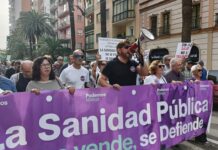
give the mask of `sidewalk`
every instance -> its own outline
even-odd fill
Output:
[[[216,110],[217,111],[213,111],[210,129],[209,133],[207,133],[207,140],[208,140],[207,144],[200,144],[193,141],[186,141],[179,144],[177,145],[179,146],[167,149],[168,150],[218,150],[218,111]]]

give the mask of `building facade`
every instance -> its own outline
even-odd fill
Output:
[[[23,12],[30,11],[32,7],[32,0],[9,0],[9,20],[10,28],[9,26],[10,33],[15,29],[16,25],[16,20],[20,17],[20,13]]]
[[[68,41],[69,41],[68,47],[69,45],[70,47],[71,37],[70,20],[69,9],[67,0],[59,0],[58,4],[57,13],[58,29],[57,34],[58,32],[58,38],[61,39]],[[76,0],[78,1],[74,1],[74,9],[73,7],[74,13],[75,32],[75,42],[76,40],[75,47],[77,49],[84,49],[85,45],[85,41],[84,26],[84,4],[82,0]]]
[[[182,24],[182,0],[139,0],[140,22],[140,27],[144,27],[148,29],[155,35],[156,39],[152,41],[143,44],[143,49],[152,49],[163,48],[169,51],[170,55],[175,56],[175,54],[178,42],[181,42]],[[218,69],[218,8],[218,0],[193,0],[192,9],[192,25],[192,31],[191,40],[194,44],[194,45],[199,51],[200,59],[204,61],[208,69]]]
[[[128,39],[133,42],[139,35],[139,19],[138,2],[135,0],[106,0],[106,23],[107,37],[111,38],[115,38]],[[95,56],[98,50],[98,37],[101,37],[101,13],[100,8],[101,0],[85,0],[86,4],[85,15],[86,16],[85,21],[85,28],[86,44],[85,51],[86,49],[87,60],[91,60],[95,59]]]

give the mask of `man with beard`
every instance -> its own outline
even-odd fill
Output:
[[[119,86],[136,85],[136,78],[137,74],[143,76],[147,75],[148,71],[147,67],[144,63],[143,56],[141,55],[140,61],[139,63],[135,62],[137,61],[131,60],[132,54],[130,51],[130,43],[127,41],[123,41],[117,44],[117,57],[110,61],[108,63],[103,70],[101,75],[99,78],[99,84],[103,87],[114,87],[119,89],[121,87]],[[109,80],[109,84],[108,82]]]

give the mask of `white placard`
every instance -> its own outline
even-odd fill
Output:
[[[110,61],[111,60],[116,57],[117,53],[116,47],[119,42],[124,41],[124,39],[107,38],[105,38],[99,37],[98,39],[99,47],[98,51],[100,55],[102,60]]]
[[[181,58],[183,59],[186,58],[184,59],[188,58],[189,55],[192,47],[193,45],[193,43],[178,43],[176,51],[176,55],[174,56],[177,58]]]

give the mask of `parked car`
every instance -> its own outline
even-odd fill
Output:
[[[208,73],[208,78],[207,76],[208,80],[212,80],[214,82],[213,89],[213,99],[214,105],[218,105],[218,70],[209,70]]]

